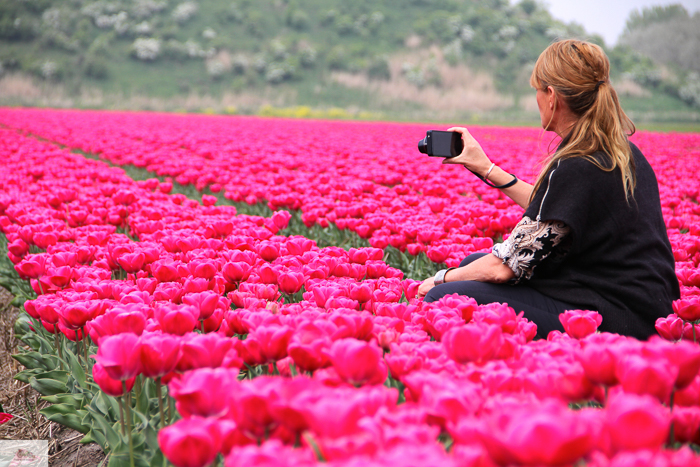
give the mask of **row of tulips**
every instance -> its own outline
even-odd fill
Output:
[[[178,195],[166,195],[171,187],[154,179],[136,184],[120,171],[5,130],[0,146],[7,170],[2,173],[2,228],[9,242],[10,258],[39,296],[25,304],[38,337],[61,336],[55,349],[74,373],[86,366],[87,380],[99,385],[104,394],[94,398],[106,404],[126,396],[124,418],[131,424],[130,410],[155,412],[153,419],[137,417],[132,451],[153,443],[152,432],[157,431],[158,446],[175,465],[207,465],[221,454],[228,465],[314,465],[321,460],[338,465],[567,465],[586,459],[591,465],[694,465],[699,462],[686,445],[677,450],[662,448],[697,442],[700,427],[700,348],[687,340],[676,343],[655,339],[644,343],[614,335],[594,333],[601,317],[593,312],[571,311],[561,317],[567,332],[535,342],[536,326],[499,304],[480,306],[467,297],[447,297],[434,305],[414,300],[416,284],[382,262],[381,249],[318,248],[312,240],[276,236],[290,218],[282,212],[268,219],[235,215],[235,209],[210,203],[199,204]],[[678,315],[667,318],[670,330],[678,320],[694,329],[691,313],[696,302],[698,287],[684,283],[684,301],[677,302]],[[90,436],[113,450],[120,446],[106,427],[92,428]],[[162,394],[149,399],[165,383],[178,411],[167,410]],[[41,388],[47,372],[33,374],[35,386]],[[88,224],[70,213],[85,210]],[[698,271],[692,256],[683,266]]]
[[[0,122],[76,149],[99,155],[112,163],[146,168],[162,176],[171,176],[179,183],[224,194],[227,199],[251,203],[266,202],[273,210],[281,208],[300,209],[306,226],[335,224],[339,229],[350,229],[379,249],[390,245],[414,255],[424,251],[433,262],[456,266],[467,253],[490,247],[517,223],[522,211],[496,190],[492,190],[460,168],[446,165],[435,171],[437,163],[418,153],[415,145],[429,127],[418,125],[294,121],[239,117],[185,116],[134,113],[117,113],[23,109],[1,109]],[[665,219],[683,278],[698,266],[700,225],[699,188],[677,174],[700,171],[699,135],[638,133],[632,139],[651,160],[659,179]],[[496,163],[525,180],[533,180],[545,150],[540,131],[533,129],[475,128],[473,132]],[[699,278],[685,280],[688,285],[697,285]],[[681,234],[690,231],[693,241]]]

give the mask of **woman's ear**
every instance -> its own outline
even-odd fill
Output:
[[[550,109],[554,109],[554,108],[556,104],[557,96],[555,91],[553,87],[548,85],[546,89],[549,107]]]

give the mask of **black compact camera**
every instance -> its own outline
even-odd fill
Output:
[[[418,151],[432,157],[452,158],[461,154],[463,147],[462,135],[457,132],[432,130],[428,130],[425,138],[418,142]]]

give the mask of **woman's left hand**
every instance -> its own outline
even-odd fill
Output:
[[[423,298],[433,287],[435,287],[434,281],[434,277],[430,277],[422,282],[418,289],[417,293],[417,297],[419,298]]]

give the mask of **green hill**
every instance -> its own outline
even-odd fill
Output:
[[[508,0],[215,0],[188,1],[168,0],[0,0],[0,104],[17,104],[256,113],[289,113],[302,116],[386,115],[396,118],[476,118],[489,115],[513,119],[532,118],[533,101],[527,78],[538,54],[556,37],[581,37],[602,44],[601,37],[589,37],[580,26],[556,21],[538,1],[524,0],[512,5]],[[674,96],[628,84],[626,94],[633,106],[659,108],[693,119],[694,109]],[[624,73],[648,65],[649,60],[627,49],[609,51],[619,81],[629,81]]]

